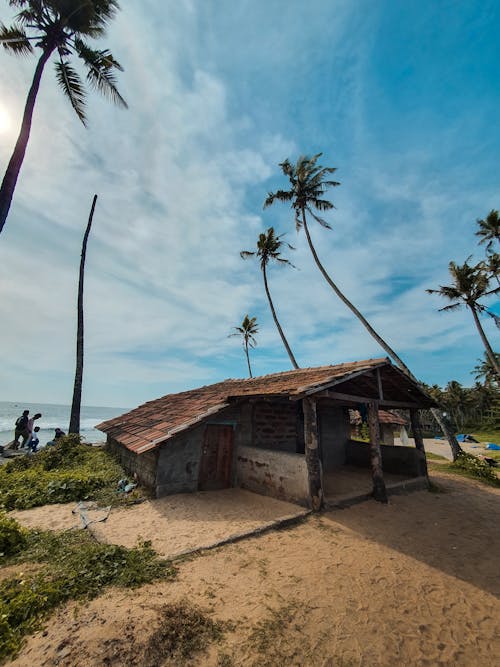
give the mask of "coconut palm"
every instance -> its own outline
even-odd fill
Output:
[[[278,320],[272,299],[269,290],[267,276],[267,266],[270,261],[275,261],[279,264],[293,266],[290,261],[280,256],[280,249],[284,244],[291,250],[295,249],[289,244],[281,241],[282,235],[276,235],[273,227],[270,227],[266,233],[260,233],[257,245],[257,250],[253,252],[249,251],[241,251],[240,256],[244,259],[255,256],[259,259],[264,281],[265,290],[273,317],[275,323],[291,362],[295,370],[299,368],[291,349]]]
[[[2,231],[8,214],[29,138],[33,112],[45,64],[56,54],[56,79],[82,123],[86,125],[85,105],[86,93],[84,84],[71,61],[75,56],[82,61],[86,71],[87,84],[107,96],[115,103],[126,108],[126,102],[116,88],[115,70],[123,70],[108,49],[98,50],[91,47],[86,40],[99,38],[104,35],[108,23],[119,7],[117,0],[9,0],[10,5],[19,9],[13,25],[8,27],[0,23],[0,42],[5,49],[16,55],[30,55],[40,48],[39,56],[25,106],[20,132],[0,188],[0,232]]]
[[[478,219],[477,222],[479,228],[476,232],[476,236],[480,237],[479,244],[486,243],[486,248],[487,252],[491,251],[495,243],[500,243],[500,218],[498,210],[491,210],[486,219]]]
[[[70,418],[69,433],[79,434],[80,430],[80,417],[83,373],[84,351],[84,311],[83,307],[84,275],[87,245],[88,239],[91,229],[97,198],[97,193],[93,199],[86,229],[83,237],[79,275],[78,293],[77,302],[77,331],[76,354],[76,364],[73,395]]]
[[[500,378],[500,365],[486,336],[478,315],[485,312],[495,319],[498,327],[498,317],[489,311],[479,300],[500,292],[500,287],[490,289],[491,277],[483,269],[482,264],[474,265],[469,264],[470,256],[463,265],[458,265],[453,261],[449,263],[449,271],[452,278],[452,285],[440,286],[438,290],[429,289],[425,290],[431,294],[438,294],[452,303],[438,310],[443,311],[449,311],[458,309],[464,305],[471,311],[476,326],[491,364]]]
[[[241,336],[248,366],[249,376],[251,378],[253,377],[250,363],[249,352],[249,347],[254,348],[257,344],[255,337],[258,332],[257,318],[255,317],[250,318],[247,313],[239,327],[233,327],[235,333],[229,334],[230,337]]]
[[[345,295],[332,279],[320,261],[310,235],[307,219],[307,213],[324,228],[331,229],[331,225],[322,218],[316,211],[322,212],[333,209],[334,205],[324,198],[327,188],[339,186],[339,182],[329,179],[328,176],[337,170],[332,167],[323,167],[317,164],[317,160],[323,154],[319,153],[312,157],[304,156],[299,157],[295,166],[287,160],[279,164],[284,175],[288,177],[291,185],[290,190],[279,190],[273,193],[269,193],[264,204],[264,208],[272,205],[275,201],[290,202],[295,214],[295,223],[298,232],[303,228],[306,235],[307,241],[315,262],[323,276],[334,292],[362,323],[370,334],[387,353],[407,374],[412,375],[408,368],[396,353],[372,327],[363,315]]]
[[[389,345],[373,328],[363,315],[346,296],[333,281],[320,261],[310,236],[306,212],[324,228],[331,229],[330,224],[323,219],[318,213],[333,209],[334,205],[325,198],[326,190],[331,187],[337,187],[340,183],[330,179],[329,175],[335,172],[336,168],[319,166],[316,161],[323,153],[318,153],[312,157],[300,156],[295,166],[287,159],[279,165],[290,182],[290,190],[279,190],[274,193],[269,193],[264,204],[264,209],[277,201],[290,204],[295,213],[295,223],[298,232],[303,227],[313,257],[321,273],[334,292],[359,320],[370,334],[401,370],[413,380],[418,381],[404,362]],[[454,435],[450,425],[441,411],[437,409],[432,409],[432,413],[440,426],[451,447],[453,458],[455,459],[463,452]]]
[[[482,385],[486,387],[497,387],[499,382],[499,378],[486,352],[484,354],[484,358],[478,359],[478,363],[472,372],[477,383],[482,381]],[[495,358],[500,365],[500,353],[494,352]]]

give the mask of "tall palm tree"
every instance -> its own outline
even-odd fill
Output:
[[[255,337],[258,332],[257,318],[255,317],[250,318],[247,313],[239,327],[233,327],[235,333],[229,334],[230,337],[237,336],[241,336],[248,366],[249,376],[251,378],[253,377],[250,363],[249,352],[249,347],[254,348],[257,344]]]
[[[275,261],[279,264],[293,266],[290,261],[280,256],[280,248],[285,244],[290,250],[294,249],[291,245],[280,240],[283,235],[276,235],[273,227],[270,227],[266,233],[260,233],[257,245],[257,249],[255,252],[247,251],[241,251],[240,256],[244,259],[255,256],[259,259],[264,281],[265,290],[273,317],[275,323],[294,369],[298,369],[299,367],[278,320],[272,299],[269,290],[267,276],[267,266],[270,261]]]
[[[486,248],[487,252],[491,251],[495,243],[495,241],[500,244],[500,216],[498,210],[491,210],[487,217],[484,219],[478,219],[477,222],[479,229],[475,232],[476,236],[480,237],[479,244],[486,243]]]
[[[340,183],[330,179],[329,175],[335,172],[336,168],[319,166],[316,161],[323,153],[318,153],[312,157],[300,156],[295,166],[287,159],[280,164],[283,173],[289,180],[291,186],[289,190],[279,190],[274,193],[269,193],[264,204],[264,209],[277,201],[286,203],[290,202],[295,214],[295,223],[298,232],[303,226],[308,244],[314,259],[321,273],[334,292],[359,320],[374,339],[404,373],[414,381],[418,381],[404,362],[389,345],[373,328],[363,315],[346,296],[333,281],[320,261],[310,235],[307,220],[306,212],[324,228],[331,229],[330,225],[317,213],[333,209],[334,205],[328,200],[324,198],[327,189],[331,187],[337,187]],[[463,452],[441,410],[433,408],[432,413],[440,426],[450,445],[454,460]]]
[[[83,82],[70,61],[76,55],[84,64],[88,84],[111,99],[115,103],[125,108],[127,104],[116,88],[115,70],[123,70],[109,50],[95,50],[87,43],[87,39],[97,39],[104,35],[108,23],[119,7],[117,0],[8,0],[11,6],[20,9],[12,26],[8,27],[0,23],[0,42],[5,49],[16,55],[32,55],[37,48],[41,50],[25,105],[20,132],[0,188],[0,233],[5,224],[24,157],[29,138],[35,102],[46,63],[56,54],[57,59],[55,63],[56,79],[82,123],[86,126],[85,105],[86,92]]]
[[[480,299],[500,292],[500,287],[490,289],[491,276],[487,275],[481,264],[475,265],[469,265],[470,256],[463,265],[458,265],[453,261],[449,263],[449,271],[452,278],[452,285],[440,286],[438,290],[429,289],[425,290],[431,294],[438,294],[452,303],[438,310],[443,311],[449,311],[457,309],[464,305],[471,311],[476,326],[491,364],[500,378],[500,365],[486,336],[478,315],[485,312],[492,316],[498,325],[498,317],[492,313],[481,303]]]
[[[79,279],[77,303],[77,329],[76,362],[75,375],[73,395],[70,418],[69,433],[79,434],[80,430],[80,417],[83,373],[84,351],[84,315],[83,304],[84,276],[87,244],[92,224],[97,198],[95,193],[92,203],[87,226],[83,237],[79,275]]]
[[[332,279],[320,261],[310,235],[306,212],[324,228],[331,229],[331,225],[322,218],[316,211],[322,212],[333,209],[334,205],[324,197],[327,188],[341,185],[336,181],[328,179],[328,175],[335,172],[336,168],[319,166],[316,161],[323,154],[319,153],[311,157],[301,155],[294,166],[287,159],[279,165],[284,173],[289,179],[291,187],[289,190],[279,190],[273,193],[269,193],[264,204],[264,208],[272,205],[275,201],[290,202],[295,214],[295,223],[298,232],[302,227],[306,235],[307,241],[315,262],[323,276],[334,292],[362,323],[370,334],[395,362],[401,368],[411,375],[410,371],[397,354],[373,328],[362,314],[346,296]]]

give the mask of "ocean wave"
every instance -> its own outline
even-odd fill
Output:
[[[62,430],[67,430],[68,426],[68,422],[66,419],[59,421],[45,421],[41,420],[36,420],[35,424],[39,426],[43,430],[53,430],[57,427],[62,428]],[[98,418],[88,418],[80,420],[80,431],[86,431],[93,430],[96,425],[104,421],[104,419]],[[14,432],[15,427],[13,421],[10,419],[0,418],[0,432]]]

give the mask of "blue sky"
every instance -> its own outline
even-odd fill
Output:
[[[261,330],[252,357],[255,375],[287,369],[291,366],[272,322],[257,263],[239,259],[240,249],[253,249],[259,233],[272,225],[297,249],[289,256],[298,269],[271,267],[268,278],[279,318],[301,367],[320,365],[384,355],[326,285],[312,261],[302,233],[296,235],[290,210],[283,204],[261,209],[267,192],[286,185],[277,164],[284,159],[323,151],[322,164],[336,167],[341,186],[330,193],[337,209],[328,217],[333,231],[311,227],[319,256],[338,284],[423,381],[444,384],[453,378],[470,385],[471,371],[483,351],[469,312],[438,313],[441,302],[424,291],[448,282],[447,264],[481,254],[474,236],[475,220],[500,207],[498,110],[500,102],[498,82],[500,6],[497,2],[268,1],[126,2],[104,40],[125,68],[118,85],[131,108],[124,112],[93,93],[88,102],[89,130],[83,127],[57,87],[52,67],[46,69],[37,103],[30,142],[7,224],[0,238],[0,336],[2,355],[0,400],[70,403],[74,369],[76,287],[81,241],[93,193],[100,194],[87,254],[84,404],[128,407],[167,393],[246,374],[245,358],[237,340],[227,336],[247,313],[258,318]],[[4,170],[13,147],[35,60],[0,54],[0,172]],[[484,319],[486,334],[498,349],[498,329]],[[2,3],[0,17],[7,24],[12,11]]]

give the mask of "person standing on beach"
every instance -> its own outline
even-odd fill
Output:
[[[26,444],[27,445],[29,449],[30,446],[30,442],[33,435],[34,427],[34,421],[42,417],[42,413],[36,413],[33,417],[28,419],[27,424],[27,429],[29,433],[29,434],[27,442],[25,441],[21,444],[21,448],[24,448]]]
[[[21,416],[16,420],[15,425],[15,436],[12,444],[12,448],[16,450],[19,448],[19,438],[22,437],[22,442],[21,447],[24,447],[30,436],[31,432],[28,428],[29,416],[29,410],[24,410]]]
[[[32,435],[28,443],[28,448],[30,449],[31,453],[36,453],[39,442],[38,433],[40,431],[40,427],[36,426],[33,431]]]

